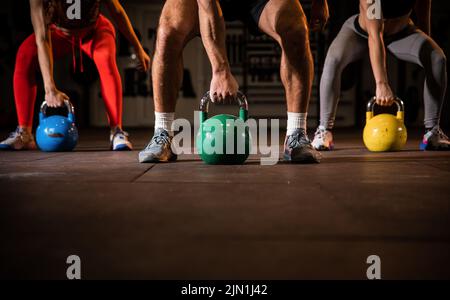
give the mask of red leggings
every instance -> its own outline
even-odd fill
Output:
[[[102,96],[104,100],[110,125],[111,127],[122,126],[122,85],[120,75],[117,67],[116,58],[115,29],[108,19],[101,15],[94,29],[78,43],[76,39],[63,33],[54,26],[51,29],[53,56],[55,60],[79,48],[91,58],[95,63],[99,72],[101,84]],[[34,33],[25,40],[18,50],[14,76],[14,92],[18,118],[19,126],[24,127],[31,127],[33,122],[33,114],[37,91],[36,72],[39,68],[36,40]]]

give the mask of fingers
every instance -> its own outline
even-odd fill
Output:
[[[143,72],[148,72],[150,69],[150,62],[151,62],[150,58],[147,58],[140,60],[136,67],[138,71]]]
[[[70,101],[70,97],[64,93],[61,92],[55,95],[47,96],[45,98],[46,103],[47,101],[47,106],[53,108],[57,108],[63,106],[64,106],[64,101]]]
[[[230,91],[226,92],[216,92],[212,91],[210,95],[211,101],[214,103],[233,104],[232,103],[236,100],[237,94],[238,93],[234,94]]]
[[[214,103],[220,102],[220,98],[217,92],[212,92],[210,95],[211,101]]]
[[[384,98],[377,98],[376,101],[377,105],[387,107],[393,105],[393,104],[395,100],[395,99],[390,98],[386,98],[382,97]]]

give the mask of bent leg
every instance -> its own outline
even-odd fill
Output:
[[[89,55],[94,61],[97,67],[99,73],[101,85],[102,96],[107,112],[110,127],[122,129],[122,113],[123,107],[122,84],[120,74],[118,70],[116,59],[116,53],[115,34],[113,26],[108,21],[104,21],[110,25],[105,28],[98,28],[95,33],[91,42],[83,45],[83,51]]]
[[[313,60],[310,47],[309,38],[309,31],[306,18],[299,1],[295,0],[272,0],[267,3],[262,13],[259,23],[260,30],[267,34],[277,41],[282,49],[282,53],[280,71],[281,79],[285,88],[288,113],[288,120],[287,133],[284,145],[284,160],[294,163],[318,163],[321,159],[321,155],[312,146],[307,135],[307,115],[312,86],[314,71]]]
[[[364,54],[368,52],[368,44],[367,40],[357,34],[352,28],[355,17],[352,17],[345,23],[337,36],[332,43],[327,54],[320,83],[320,125],[326,129],[330,130],[334,127],[336,114],[341,91],[341,79],[342,73],[346,66],[362,58]]]
[[[152,74],[155,109],[155,127],[154,136],[144,150],[139,153],[139,162],[144,163],[165,162],[177,160],[177,156],[172,150],[171,144],[173,136],[172,125],[174,118],[177,98],[181,85],[183,74],[183,63],[182,56],[185,45],[192,39],[199,34],[198,7],[196,0],[167,0],[165,4],[161,15],[157,32],[156,46],[153,61]]]
[[[16,58],[16,63],[15,67],[13,85],[14,83],[14,94],[19,127],[26,128],[31,131],[33,123],[33,114],[37,91],[36,73],[39,67],[36,41],[36,37],[32,33],[22,44],[19,48]]]
[[[176,102],[181,85],[183,74],[183,65],[182,56],[185,45],[199,33],[198,10],[197,0],[168,0],[165,4],[161,15],[157,32],[157,37],[152,69],[153,88],[154,92],[155,111],[159,113],[171,113],[175,112]]]
[[[282,50],[281,67],[280,71],[282,80],[286,94],[288,112],[295,113],[307,113],[311,93],[314,71],[313,60],[310,48],[309,37],[309,32],[306,18],[299,1],[283,0],[272,0],[267,3],[262,13],[259,23],[260,30],[270,36],[278,42]]]
[[[34,105],[35,105],[37,90],[36,73],[39,69],[38,52],[35,35],[31,34],[22,44],[19,48],[16,58],[16,63],[15,67],[13,84],[14,86],[14,94],[18,119],[19,127],[26,129],[31,132],[33,121]],[[56,59],[62,56],[70,51],[71,47],[70,43],[62,38],[60,35],[52,31],[52,42],[53,58]]]
[[[447,85],[446,57],[443,51],[432,38],[421,31],[417,30],[417,32],[401,40],[395,41],[388,46],[388,49],[398,58],[405,61],[414,63],[422,66],[425,72],[424,100],[425,110],[424,126],[429,129],[439,125],[441,112],[445,97]]]

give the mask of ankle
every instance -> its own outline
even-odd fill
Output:
[[[293,134],[296,130],[301,129],[305,131],[306,133],[307,129],[307,113],[298,113],[288,112],[287,129],[287,134],[288,136]]]
[[[170,113],[159,112],[155,112],[155,133],[157,129],[162,129],[168,132],[169,136],[173,137],[174,134],[172,126],[174,122],[175,117],[175,113],[174,112]]]
[[[331,131],[333,131],[333,127],[321,125],[319,125],[319,129],[323,131],[333,132]]]
[[[27,134],[28,135],[32,135],[32,127],[24,126],[18,126],[19,130],[22,132]]]
[[[119,131],[123,131],[122,126],[118,125],[116,126],[112,126],[110,127],[110,131],[112,134],[117,132]]]

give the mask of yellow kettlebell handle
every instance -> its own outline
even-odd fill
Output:
[[[404,105],[403,101],[399,98],[397,97],[395,100],[398,110],[396,115],[397,119],[403,122],[404,122],[405,116],[405,112]],[[376,104],[376,97],[373,97],[368,103],[367,107],[366,116],[366,122],[370,121],[374,116],[374,108]]]

